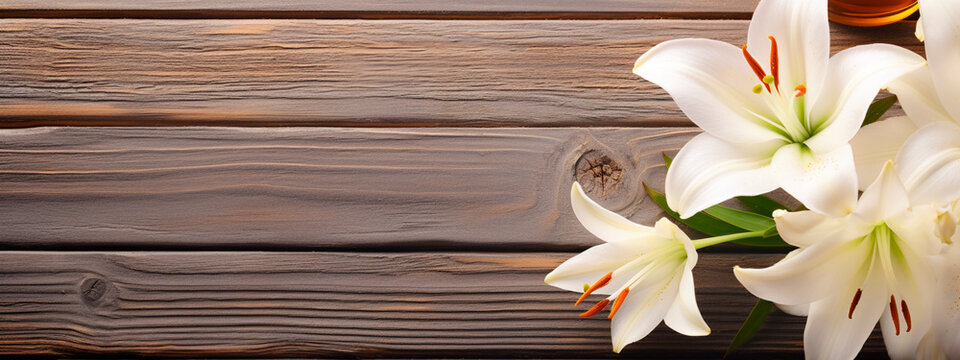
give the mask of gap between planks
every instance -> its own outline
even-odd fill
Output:
[[[407,254],[212,252],[186,253],[140,252],[0,252],[3,268],[0,287],[0,354],[15,355],[211,356],[462,357],[623,357],[610,352],[609,321],[602,316],[581,320],[578,315],[588,305],[572,306],[577,294],[544,285],[543,276],[572,254],[562,253],[501,254],[456,252]],[[676,334],[662,325],[643,341],[628,347],[623,354],[693,358],[719,358],[755,301],[736,281],[730,269],[734,265],[757,267],[771,265],[783,255],[703,254],[694,270],[699,307],[713,331],[710,336],[693,339]],[[804,318],[788,316],[775,310],[757,336],[737,355],[743,358],[800,357]],[[862,356],[881,356],[885,353],[879,331],[875,331],[865,346]]]

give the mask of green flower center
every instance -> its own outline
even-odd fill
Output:
[[[879,262],[890,293],[889,309],[894,326],[896,336],[901,334],[901,314],[906,327],[906,332],[910,332],[912,328],[912,322],[910,312],[906,300],[902,298],[897,302],[897,294],[892,293],[897,289],[897,275],[910,277],[910,269],[907,262],[907,257],[904,253],[903,240],[885,223],[880,223],[868,234],[862,240],[872,242],[873,247],[872,255],[868,257],[868,265],[874,263],[876,258],[879,257]],[[852,299],[847,318],[852,319],[862,294],[862,289],[858,288]]]
[[[777,133],[791,143],[801,143],[813,136],[820,129],[812,129],[806,115],[805,102],[806,86],[798,83],[794,88],[792,93],[781,92],[780,82],[778,53],[776,39],[772,36],[768,36],[771,42],[770,63],[770,74],[767,74],[763,68],[749,52],[745,44],[742,48],[742,52],[746,61],[761,83],[754,86],[751,91],[761,97],[773,113],[768,115],[760,114],[747,110],[752,115],[762,124],[769,129]]]

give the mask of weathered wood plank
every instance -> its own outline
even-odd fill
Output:
[[[37,354],[184,355],[264,357],[297,356],[405,357],[414,356],[494,357],[613,357],[609,343],[609,321],[601,317],[581,319],[576,315],[584,309],[572,307],[575,295],[542,284],[543,276],[572,253],[522,254],[462,253],[310,253],[0,252],[4,272],[0,277],[0,353],[11,355]],[[778,255],[704,254],[694,271],[699,305],[713,332],[709,337],[686,338],[662,326],[641,343],[628,347],[623,354],[680,358],[719,358],[755,300],[736,282],[730,270],[733,265],[765,266],[777,261]],[[803,320],[775,311],[754,341],[743,348],[743,358],[800,357]],[[865,346],[864,354],[870,357],[885,353],[877,332]]]
[[[686,126],[691,125],[664,91],[630,73],[634,60],[653,45],[672,38],[707,37],[738,44],[745,41],[747,22],[658,20],[614,21],[372,21],[350,20],[60,20],[0,19],[0,63],[0,127],[24,127],[44,125],[81,125],[170,126],[193,125],[249,126],[632,126]],[[914,24],[907,22],[877,29],[854,29],[834,25],[833,50],[880,39],[921,51],[921,45],[913,36]]]
[[[579,250],[598,241],[583,230],[570,211],[569,188],[576,178],[601,204],[649,225],[662,215],[654,203],[641,194],[641,180],[662,188],[664,174],[660,151],[674,151],[700,130],[692,128],[416,129],[277,128],[36,128],[0,130],[0,246],[28,249],[40,247],[81,248],[131,248],[304,249],[452,249]]]
[[[638,1],[616,0],[599,0],[587,2],[572,0],[535,0],[517,1],[505,0],[471,1],[464,0],[392,1],[359,0],[355,1],[333,0],[243,0],[226,2],[206,0],[148,0],[144,1],[108,0],[61,1],[51,0],[6,0],[1,8],[0,13],[14,15],[37,13],[24,10],[54,10],[41,13],[47,16],[57,16],[70,10],[86,10],[92,15],[98,13],[114,13],[118,15],[145,14],[144,10],[165,15],[174,14],[216,15],[220,16],[231,15],[239,16],[244,13],[271,14],[280,13],[287,16],[329,16],[338,13],[348,13],[357,16],[385,16],[396,15],[421,16],[435,14],[457,15],[462,14],[485,14],[489,17],[519,16],[527,12],[530,16],[544,13],[565,14],[572,17],[583,17],[598,13],[612,15],[632,13],[667,16],[674,14],[684,14],[690,16],[742,17],[750,14],[756,6],[758,0],[716,0],[708,1],[686,0],[652,0]]]

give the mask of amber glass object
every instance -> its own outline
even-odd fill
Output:
[[[847,25],[860,26],[879,26],[889,24],[900,20],[910,15],[918,9],[918,5],[916,0],[829,0],[829,16],[830,20]]]

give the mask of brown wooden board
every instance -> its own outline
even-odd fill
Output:
[[[212,252],[190,253],[126,252],[0,252],[4,272],[0,277],[0,353],[9,355],[50,354],[279,357],[286,356],[333,357],[572,357],[591,358],[616,356],[610,351],[609,322],[604,316],[582,320],[576,316],[589,305],[572,306],[577,295],[544,285],[543,276],[572,253],[503,254],[487,253],[290,253]],[[755,300],[737,283],[730,270],[733,265],[765,266],[777,261],[778,255],[704,254],[694,270],[699,305],[713,332],[709,337],[692,338],[678,335],[662,325],[642,342],[626,348],[624,356],[688,358],[719,358]],[[775,311],[754,341],[743,347],[741,358],[801,357],[803,319]],[[865,346],[863,355],[871,358],[885,354],[877,331]]]
[[[178,20],[0,19],[0,127],[25,127],[45,125],[76,125],[171,126],[194,125],[248,126],[455,126],[459,127],[546,126],[691,126],[664,90],[630,73],[636,57],[657,43],[674,38],[707,37],[738,44],[744,43],[748,21],[711,20],[551,21]],[[857,29],[833,25],[833,51],[880,39],[921,51],[923,46],[913,37],[915,23],[907,22],[876,29]]]
[[[213,1],[209,0],[151,0],[143,1],[109,0],[60,1],[53,0],[7,0],[0,9],[2,16],[33,16],[60,17],[79,14],[92,17],[231,17],[249,16],[274,17],[318,17],[325,18],[346,16],[371,18],[384,17],[472,17],[513,19],[518,18],[536,18],[540,16],[560,16],[568,18],[594,18],[598,17],[621,18],[625,16],[675,16],[723,18],[748,18],[758,1],[754,0],[714,0],[708,1],[686,0],[646,0],[642,1],[610,0],[583,1],[571,0],[528,0],[524,1],[502,0],[478,1],[455,0],[449,1],[386,1],[364,0],[351,1],[337,0],[268,0]]]
[[[650,226],[663,214],[642,192],[642,180],[661,190],[665,173],[660,152],[674,152],[700,130],[693,128],[569,128],[495,129],[191,128],[44,128],[0,130],[0,247],[116,248],[319,249],[443,249],[576,250],[599,242],[583,230],[569,206],[570,185],[577,179],[603,205]]]
[[[204,10],[208,9],[265,11],[276,10],[313,11],[449,11],[532,12],[645,12],[649,11],[664,12],[683,11],[752,12],[758,0],[712,0],[708,1],[688,0],[650,0],[640,1],[618,0],[597,0],[588,2],[573,0],[526,0],[522,1],[500,0],[477,1],[457,0],[426,0],[410,1],[388,0],[384,1],[368,0],[240,0],[227,2],[208,0],[143,0],[139,1],[119,0],[81,0],[68,2],[52,0],[4,0],[3,9],[45,9],[60,10],[71,9],[94,10]]]

